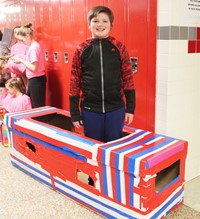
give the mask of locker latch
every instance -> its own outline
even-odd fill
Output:
[[[53,55],[54,53],[54,62],[58,62],[58,52],[54,52]]]
[[[64,54],[64,63],[68,63],[68,53],[66,51]]]
[[[138,69],[138,58],[136,57],[130,57],[130,61],[132,66],[132,71],[133,73],[137,73]]]
[[[44,52],[45,58],[45,60],[48,61],[49,60],[49,56],[48,51],[46,51]]]

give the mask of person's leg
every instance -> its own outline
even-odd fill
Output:
[[[33,109],[34,108],[45,106],[45,102],[46,88],[46,77],[44,76],[40,76],[42,77],[36,77],[29,80],[27,95],[29,95],[31,99],[32,105]]]
[[[122,130],[124,125],[125,113],[125,108],[123,107],[121,108],[111,112],[106,113],[105,122],[105,142],[106,142],[118,139],[122,137]]]
[[[90,111],[84,110],[82,110],[82,116],[84,131],[85,136],[92,138],[96,140],[102,141],[104,142],[104,120],[105,115],[102,113],[95,113]]]
[[[82,110],[82,117],[84,129],[84,132],[85,136],[95,139],[95,140],[104,141],[104,120],[105,114],[101,113],[96,113],[85,110]],[[88,184],[92,186],[94,186],[94,181],[89,175],[88,180]]]

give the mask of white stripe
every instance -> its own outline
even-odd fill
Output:
[[[120,183],[121,187],[120,188],[121,198],[121,202],[124,204],[126,204],[126,194],[125,179],[125,175],[124,171],[120,171]]]
[[[145,133],[141,135],[136,138],[130,140],[129,139],[130,138],[131,138],[135,135],[141,131],[139,130],[138,132],[128,135],[130,136],[123,137],[125,138],[127,137],[128,139],[130,141],[127,141],[123,143],[120,142],[122,139],[123,138],[114,141],[117,143],[119,141],[120,145],[116,145],[110,146],[110,147],[106,149],[105,159],[105,163],[106,165],[110,165],[110,155],[111,151],[133,143],[137,141],[150,133],[151,132],[145,132]],[[127,150],[124,152],[120,153],[120,155],[121,157],[121,154],[125,154],[130,152],[135,150],[131,148],[132,149]],[[123,163],[119,162],[120,166],[119,167],[120,170],[123,170]],[[104,145],[106,145],[105,143]]]
[[[180,186],[170,194],[167,199],[156,208],[150,213],[148,214],[150,219],[150,217],[151,217],[157,212],[172,198],[184,187],[182,186]],[[162,217],[164,212],[165,212],[165,214],[175,205],[179,203],[180,203],[180,202],[183,198],[183,191],[173,202],[172,201],[170,205],[168,205],[168,206],[162,213],[161,211],[160,217],[157,218],[161,218]],[[160,193],[159,195],[161,195]]]
[[[99,190],[101,193],[102,191],[100,189],[100,176],[98,172],[96,172],[95,175],[97,179],[96,183],[95,184],[95,185],[98,191]]]
[[[107,171],[109,170],[108,169],[107,167],[110,166],[110,155],[111,151],[122,147],[123,146],[133,143],[144,137],[144,136],[149,134],[151,132],[145,132],[145,133],[140,136],[139,136],[136,138],[119,145],[110,146],[112,147],[106,149],[106,152],[105,157],[106,155],[105,162]],[[120,171],[120,178],[121,186],[120,190],[122,202],[124,204],[126,204],[126,196],[124,172],[123,174],[122,171]],[[132,151],[134,151],[142,147],[143,146],[139,146],[139,147],[127,150],[127,151],[120,153],[119,160],[119,170],[124,170],[123,169],[124,163],[124,154],[126,154]],[[112,183],[110,186],[110,183],[112,179],[108,177],[108,172],[107,173],[107,177],[108,193],[109,197],[113,197]],[[129,139],[130,138],[134,135],[142,131],[143,130],[137,130],[136,132],[131,135],[124,137]],[[112,141],[118,143],[116,142],[123,140],[121,139],[119,140]],[[104,145],[106,145],[105,143]],[[109,143],[110,145],[110,142]],[[110,175],[111,177],[111,174]]]
[[[138,209],[140,209],[140,194],[139,194],[134,191],[133,195],[133,199],[134,207]],[[134,189],[135,188],[140,188],[138,186],[140,182],[141,178],[139,177],[135,177],[134,180],[134,186],[133,191]]]
[[[147,145],[148,145],[160,140],[166,138],[162,136],[159,136],[157,137],[156,138],[152,140],[147,142],[147,143],[144,144]]]
[[[139,194],[135,193],[134,194],[133,199],[134,203],[133,201],[134,205],[134,207],[140,210],[141,208],[141,203],[140,205],[141,200],[141,196]]]
[[[129,209],[110,200],[100,196],[97,196],[89,191],[77,185],[72,183],[73,182],[65,181],[67,182],[63,182],[73,188],[76,188],[76,190],[86,195],[82,195],[78,194],[77,193],[55,182],[56,187],[60,188],[64,191],[86,203],[91,205],[96,209],[102,210],[104,212],[108,213],[117,218],[127,218],[116,212],[116,210],[119,210],[131,216],[132,217],[127,217],[129,218],[134,217],[142,219],[148,219],[150,218],[157,212],[178,192],[182,189],[182,186],[178,187],[168,198],[155,209],[147,215],[143,215],[136,212],[132,209]],[[171,207],[175,205],[181,201],[183,197],[183,193],[181,193],[177,198],[176,200],[171,203],[168,207],[161,212],[160,216],[165,215],[171,208]],[[93,201],[86,197],[87,196],[88,196],[94,199],[95,199],[103,204],[105,204],[111,207],[115,209],[113,211],[109,208],[103,206]],[[57,178],[60,182],[61,180]],[[147,209],[145,209],[144,214],[146,210]]]
[[[143,147],[144,146],[138,146],[133,148],[132,148],[126,151],[120,153],[119,156],[119,170],[125,171],[124,170],[124,162],[125,154],[127,154],[131,152],[135,151]]]
[[[111,171],[111,167],[110,166],[106,166],[106,177],[107,181],[108,195],[109,197],[113,198],[113,193],[112,182]]]
[[[107,199],[104,199],[103,202],[101,196],[100,198],[99,196],[97,200],[103,204],[107,204],[108,207],[104,206],[100,204],[95,201],[89,199],[84,195],[79,194],[74,191],[71,190],[55,182],[56,187],[62,190],[68,194],[71,195],[81,201],[92,206],[96,209],[98,209],[111,215],[114,217],[122,219],[127,219],[127,217],[125,217],[115,211],[119,209],[116,209],[116,208],[113,210],[109,208],[109,204]],[[76,185],[74,183],[73,188],[77,188],[79,191],[81,190],[81,187],[79,187],[79,190]],[[85,191],[84,192],[87,195],[91,192]],[[93,198],[97,198],[98,197],[93,197]],[[82,192],[84,191],[81,191]]]
[[[64,143],[66,142],[66,143],[76,147],[79,148],[86,150],[93,153],[96,149],[96,147],[92,148],[94,147],[91,145],[89,145],[79,140],[77,140],[73,139],[73,133],[67,133],[67,130],[66,132],[66,136],[62,135],[59,135],[56,130],[50,129],[49,127],[45,127],[45,126],[34,122],[22,119],[16,122],[17,125],[19,126],[27,129],[28,126],[28,130],[34,131],[43,135],[54,139],[60,141]],[[84,135],[82,138],[84,139]],[[92,139],[91,140],[92,142]]]
[[[120,140],[128,139],[137,134],[141,132],[142,132],[144,131],[140,129],[136,129],[136,130],[133,131],[135,132],[128,134],[130,135],[127,135],[119,139],[118,139],[111,141],[108,142],[103,144],[104,145],[109,145],[109,144],[118,142]]]
[[[5,114],[5,118],[7,118],[8,116],[8,124],[5,125],[8,125],[11,129],[11,119],[16,116],[27,115],[31,116],[30,117],[35,114],[39,112],[39,113],[42,112],[49,111],[55,109],[56,111],[56,108],[54,107],[47,107],[49,106],[45,107],[37,108],[34,109],[23,111],[18,112],[10,113]],[[4,120],[5,121],[7,119],[4,119]]]
[[[44,175],[41,174],[35,171],[22,163],[17,160],[15,160],[15,159],[11,157],[11,161],[15,164],[22,168],[24,170],[28,172],[29,173],[30,173],[35,176],[48,183],[51,185],[52,185],[52,183],[50,178],[50,174],[42,169],[42,171],[40,168],[36,168],[38,171],[38,169],[43,172],[49,176],[49,178],[44,176]]]
[[[146,215],[142,215],[136,212],[132,209],[129,209],[117,203],[105,198],[100,196],[101,195],[96,195],[89,191],[69,181],[64,181],[60,179],[57,177],[53,178],[56,179],[61,182],[71,187],[72,188],[76,188],[76,190],[83,193],[84,195],[79,194],[55,182],[55,186],[60,189],[82,201],[93,206],[95,209],[99,209],[117,218],[127,218],[116,212],[116,210],[119,210],[133,217],[140,218],[140,219],[145,218],[149,218],[151,217],[157,212],[178,192],[182,189],[182,185],[173,191],[166,200],[162,203],[155,209],[153,211]],[[180,202],[183,196],[183,194],[181,194],[178,198],[169,205],[160,215],[161,216],[171,209],[171,207]],[[40,178],[45,180],[48,182],[44,177],[44,176],[30,169],[25,166],[26,170],[34,175],[36,175]],[[108,207],[103,206],[95,201],[93,201],[86,197],[87,196],[88,196],[97,200],[103,204],[105,204],[106,203]],[[45,171],[38,166],[36,166],[33,162],[29,160],[29,164],[30,162],[34,168],[41,169],[39,170],[46,173]],[[114,208],[114,210],[111,210],[110,207]],[[20,153],[16,153],[17,156]],[[19,164],[23,166],[21,163]],[[26,160],[28,160],[27,157]],[[122,175],[124,174],[123,172]]]

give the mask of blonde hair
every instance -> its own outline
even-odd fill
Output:
[[[22,93],[25,94],[26,92],[26,88],[23,81],[20,77],[15,77],[17,78],[12,78],[6,81],[5,84],[6,85],[11,88],[15,87],[16,88]]]
[[[24,36],[26,36],[28,34],[32,36],[33,36],[33,31],[32,27],[31,29],[32,25],[33,24],[29,23],[28,24],[19,28],[17,35]]]

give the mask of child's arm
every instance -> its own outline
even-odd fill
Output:
[[[25,65],[30,71],[35,72],[37,71],[38,67],[38,62],[36,61],[32,63],[29,62],[24,60],[25,59],[20,58],[17,58],[13,59],[13,62],[17,64],[20,64],[21,63]]]
[[[3,119],[5,112],[4,114],[5,109],[3,105],[0,105],[0,121],[3,121]]]

